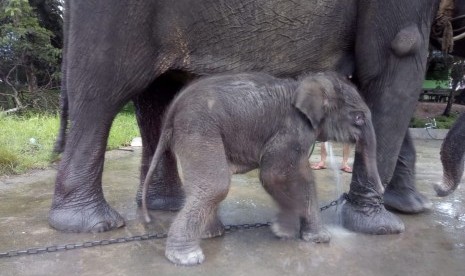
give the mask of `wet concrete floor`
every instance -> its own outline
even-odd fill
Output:
[[[400,235],[375,236],[353,233],[338,226],[337,209],[333,208],[322,213],[326,226],[333,236],[331,242],[325,245],[308,243],[298,240],[280,240],[275,238],[268,227],[231,232],[222,237],[201,241],[206,258],[204,264],[194,267],[179,267],[172,264],[164,257],[164,240],[141,241],[18,257],[0,258],[0,275],[257,275],[465,275],[465,188],[461,187],[453,194],[445,199],[436,197],[432,188],[433,183],[440,181],[442,175],[439,160],[439,151],[441,140],[415,140],[418,153],[417,160],[417,184],[420,190],[432,200],[433,206],[430,212],[417,215],[399,215],[405,223],[406,231]],[[111,232],[92,234],[61,233],[50,228],[47,222],[47,214],[52,198],[55,170],[34,172],[27,175],[0,179],[0,252],[18,249],[59,245],[166,231],[175,212],[152,212],[153,222],[147,225],[143,221],[134,201],[137,185],[141,149],[136,147],[133,151],[111,151],[107,155],[103,180],[105,196],[109,202],[126,219],[126,226]],[[234,176],[230,193],[221,206],[220,214],[225,224],[253,223],[270,221],[277,209],[257,180],[257,171],[244,175]],[[341,188],[336,188],[334,170],[328,169],[314,172],[317,178],[320,206],[338,197],[342,191],[347,191],[351,175],[338,171],[336,175],[343,184]],[[340,166],[342,148],[334,144],[335,166]],[[319,146],[311,158],[312,163],[319,160]]]

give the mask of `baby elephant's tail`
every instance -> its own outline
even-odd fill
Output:
[[[167,150],[168,144],[171,140],[172,134],[172,128],[166,128],[162,130],[160,137],[159,142],[153,157],[148,171],[145,178],[142,189],[142,209],[145,221],[150,223],[151,219],[148,213],[147,202],[147,195],[148,187],[152,179],[155,170],[160,159],[162,154]]]

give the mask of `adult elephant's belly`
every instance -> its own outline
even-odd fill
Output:
[[[176,23],[167,25],[164,33],[177,34],[162,42],[162,51],[166,53],[163,62],[172,57],[171,63],[176,63],[169,67],[188,71],[200,75],[224,72],[263,71],[279,76],[295,76],[307,71],[335,70],[347,75],[352,74],[354,66],[353,56],[356,22],[356,6],[353,0],[344,1],[344,7],[337,1],[325,1],[309,0],[294,1],[262,0],[244,2],[234,1],[205,1],[193,6],[190,15],[179,19]]]
[[[314,55],[304,56],[297,58],[289,57],[283,58],[281,54],[272,54],[268,57],[264,57],[258,54],[252,52],[242,53],[237,52],[233,53],[229,56],[219,55],[197,55],[191,56],[191,62],[181,68],[187,71],[199,75],[207,75],[225,72],[244,72],[259,71],[282,77],[294,77],[306,72],[313,72],[333,70],[345,75],[353,75],[354,69],[354,62],[353,53],[340,51],[329,53],[325,56]],[[273,53],[271,50],[266,52]]]

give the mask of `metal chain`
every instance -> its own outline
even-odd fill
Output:
[[[166,238],[167,234],[165,233],[158,233],[154,234],[148,234],[117,238],[115,239],[109,239],[68,244],[64,245],[54,245],[46,247],[41,247],[31,248],[23,250],[13,250],[6,252],[0,252],[0,258],[9,257],[13,257],[25,255],[32,255],[36,254],[70,250],[82,248],[86,248],[113,244],[120,243],[125,243],[135,241],[139,241],[155,239],[161,239]]]
[[[163,239],[167,237],[167,233],[156,233],[150,234],[139,235],[109,239],[73,243],[62,245],[55,245],[44,247],[38,247],[21,250],[12,250],[5,252],[0,252],[0,258],[24,256],[25,255],[34,255],[38,254],[72,250],[82,248],[87,248],[122,243],[126,243],[135,241],[139,241]],[[263,223],[258,223],[230,225],[225,225],[225,233],[230,233],[235,231],[256,229],[271,226],[271,222],[267,222]],[[320,208],[320,211],[323,211],[334,206],[341,204],[346,198],[345,192],[341,197]]]
[[[320,211],[323,211],[332,207],[335,206],[339,205],[343,203],[347,200],[347,193],[343,193],[339,198],[320,208]]]

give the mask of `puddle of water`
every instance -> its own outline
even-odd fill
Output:
[[[457,211],[454,207],[453,203],[449,202],[438,202],[436,206],[439,211],[452,217],[455,216],[455,215]]]

